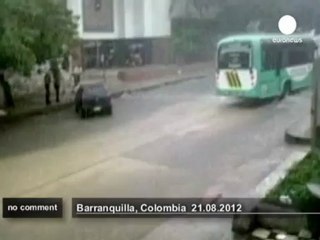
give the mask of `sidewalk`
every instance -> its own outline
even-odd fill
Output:
[[[137,78],[139,69],[129,69],[111,70],[104,72],[101,70],[92,70],[88,71],[83,74],[82,81],[94,81],[98,80],[105,83],[112,97],[116,98],[125,93],[148,90],[166,85],[188,80],[207,77],[213,75],[213,63],[199,63],[196,64],[181,66],[172,65],[168,66],[146,66],[141,68],[143,72],[140,79]],[[62,110],[72,106],[74,99],[74,92],[73,94],[71,84],[67,84],[64,93],[61,94],[61,102],[58,104],[53,103],[52,106],[46,107],[45,102],[44,91],[22,97],[15,99],[16,107],[13,109],[8,111],[6,115],[0,114],[0,122],[14,121],[28,117]],[[126,80],[120,80],[119,78],[119,72],[126,72]],[[169,69],[169,71],[159,71],[160,68],[165,69]],[[156,78],[146,79],[146,76],[152,77],[159,76]],[[153,69],[157,74],[152,75]],[[133,79],[127,78],[134,75]],[[149,74],[144,74],[149,71]],[[52,98],[54,97],[52,92]]]
[[[232,218],[211,218],[209,219],[174,219],[166,221],[142,238],[142,240],[173,240],[178,239],[191,240],[195,239],[200,240],[205,240],[209,239],[214,240],[237,240],[252,239],[246,235],[242,235],[237,232],[232,231],[232,229],[234,222]],[[249,192],[243,193],[242,197],[246,198],[257,199],[264,198],[267,193],[281,180],[294,165],[306,156],[307,151],[293,151],[287,158],[264,178]],[[219,189],[213,189],[212,190],[211,196],[217,195],[219,193]],[[248,224],[245,217],[242,224],[238,222],[242,228]]]
[[[310,145],[311,143],[311,119],[310,115],[309,115],[292,124],[286,131],[285,134],[285,139],[287,143],[292,144]]]

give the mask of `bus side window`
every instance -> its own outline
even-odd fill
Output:
[[[264,48],[263,50],[262,57],[263,55],[262,63],[262,67],[263,71],[265,71],[276,70],[278,63],[278,59],[279,55],[278,51],[276,51],[270,48]]]
[[[313,54],[309,53],[311,52],[307,50],[309,49],[301,49],[297,50],[290,50],[288,53],[288,66],[292,66],[301,65],[313,62]]]

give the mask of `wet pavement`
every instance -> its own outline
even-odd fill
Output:
[[[48,220],[44,221],[28,220],[9,221],[0,219],[0,239],[44,239],[106,239],[110,240],[135,239],[175,239],[162,233],[163,219],[146,220],[128,219],[108,220],[102,219],[83,220],[71,219],[71,197],[202,197],[210,187],[227,197],[244,196],[260,182],[297,148],[284,144],[284,131],[290,124],[309,112],[310,107],[310,92],[302,92],[288,98],[281,102],[271,101],[256,103],[248,102],[216,96],[212,79],[201,79],[123,96],[114,100],[114,116],[110,118],[106,117],[98,117],[83,121],[76,116],[72,109],[54,114],[31,118],[21,122],[0,126],[0,197],[63,197],[65,202],[65,220]],[[174,221],[169,225],[189,231],[195,223],[199,228],[191,230],[200,234],[196,239],[211,239],[217,221],[224,224],[226,220],[186,220]],[[195,239],[195,234],[189,235],[189,239]]]

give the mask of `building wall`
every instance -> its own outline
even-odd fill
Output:
[[[145,13],[144,12],[144,4],[145,0],[125,0],[125,6],[124,4],[125,10],[125,38],[139,38],[144,37],[144,27],[145,29],[144,17]]]
[[[79,36],[82,41],[81,47],[77,48],[77,52],[81,52],[81,58],[83,66],[99,65],[100,57],[105,51],[102,46],[106,44],[114,44],[116,40],[125,40],[116,42],[124,42],[124,46],[122,50],[126,48],[130,42],[143,42],[145,50],[148,52],[147,57],[149,63],[169,63],[172,59],[170,53],[172,52],[170,43],[171,30],[170,7],[171,0],[101,0],[101,8],[99,11],[95,10],[95,0],[67,0],[67,6],[79,19],[79,24],[78,28]]]
[[[83,32],[83,28],[82,19],[83,21],[82,14],[82,5],[80,1],[78,0],[68,0],[67,3],[67,8],[73,12],[73,14],[79,18],[78,23],[78,32],[80,37],[81,37]]]
[[[116,0],[118,5],[118,7],[116,9],[117,13],[116,11],[115,16],[117,17],[118,25],[118,38],[123,39],[121,38],[125,38],[125,23],[126,25],[125,18],[125,0]]]
[[[102,8],[99,13],[95,12],[94,7],[95,0],[68,0],[67,4],[68,8],[74,12],[79,18],[79,24],[78,31],[81,39],[88,40],[109,40],[122,39],[165,37],[171,36],[170,5],[171,0],[101,0]],[[112,8],[112,15],[110,12],[110,8]],[[87,10],[83,10],[85,6]],[[113,26],[110,26],[111,22]]]
[[[152,57],[151,62],[154,64],[167,64],[172,63],[173,59],[173,47],[171,39],[169,38],[163,37],[165,38],[157,38],[153,39],[152,44],[152,54],[151,52]]]
[[[135,0],[124,0],[124,10],[125,16],[124,14],[125,28],[125,38],[132,38],[135,36],[135,32],[133,23],[135,22],[135,15],[138,14],[143,14],[140,12],[135,12],[134,3]]]
[[[88,25],[94,25],[95,21],[93,16],[88,16],[84,17],[85,10],[83,12],[83,6],[88,4],[83,4],[83,1],[89,2],[94,4],[94,0],[68,0],[67,7],[79,18],[78,25],[78,31],[80,39],[89,40],[117,39],[121,37],[121,31],[120,27],[123,28],[123,24],[122,24],[120,19],[124,17],[120,14],[123,13],[119,8],[124,0],[101,0],[103,6],[105,6],[99,19],[105,20],[110,22],[110,17],[104,17],[102,13],[106,13],[111,10],[106,7],[112,5],[112,12],[114,13],[112,18],[113,24],[112,28],[109,27],[110,23],[105,23],[104,26],[102,25],[95,26],[99,29],[95,30],[85,31],[84,27],[84,23],[85,19],[91,19],[91,24]],[[89,11],[86,13],[95,14],[94,11]],[[114,1],[111,5],[109,1]]]
[[[145,37],[153,38],[154,37],[167,37],[171,36],[171,29],[170,8],[171,0],[145,0],[144,10],[145,14],[144,16],[145,26]]]

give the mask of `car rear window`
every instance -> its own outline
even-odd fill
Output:
[[[105,96],[107,95],[107,91],[105,87],[103,86],[105,85],[93,85],[91,86],[85,86],[84,89],[84,95],[95,96]]]
[[[242,69],[246,69],[250,68],[250,60],[252,51],[250,43],[244,42],[242,43],[235,43],[225,44],[221,46],[219,50],[218,67],[221,69],[227,69],[231,68]]]

